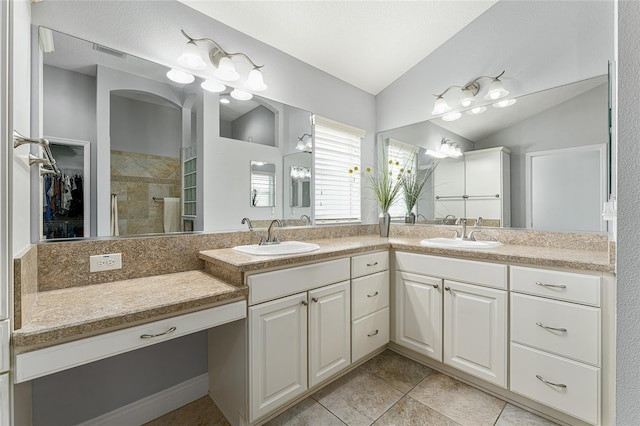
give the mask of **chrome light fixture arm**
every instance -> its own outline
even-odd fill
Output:
[[[436,94],[432,95],[438,98],[443,97],[450,90],[454,88],[458,88],[462,90],[471,90],[474,96],[479,92],[480,87],[478,83],[480,80],[485,79],[496,80],[503,76],[506,71],[504,69],[501,73],[494,77],[490,76],[479,76],[462,86],[458,85],[454,85],[450,86],[445,90],[441,93],[437,95]]]
[[[181,30],[182,34],[191,42],[197,43],[198,42],[209,42],[214,45],[215,49],[210,52],[209,55],[210,59],[214,65],[217,65],[222,57],[228,57],[241,56],[245,58],[251,65],[255,69],[259,69],[264,67],[264,65],[258,65],[254,62],[245,54],[240,52],[234,53],[228,52],[221,47],[217,42],[212,39],[208,38],[194,38],[190,36],[182,29]]]

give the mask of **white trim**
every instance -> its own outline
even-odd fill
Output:
[[[207,395],[208,391],[208,373],[204,373],[181,383],[97,417],[79,424],[78,426],[110,426],[137,425],[146,423]]]
[[[597,144],[567,148],[526,153],[525,158],[525,212],[526,224],[525,228],[532,229],[532,195],[532,159],[536,157],[552,155],[564,153],[594,151],[599,152],[600,158],[600,189],[599,193],[600,201],[600,206],[603,206],[607,196],[607,155],[606,150],[607,144]],[[607,228],[606,221],[600,219],[600,231],[606,232]],[[561,232],[570,232],[570,230],[565,230]]]

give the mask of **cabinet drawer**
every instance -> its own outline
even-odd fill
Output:
[[[396,252],[396,268],[398,271],[409,272],[457,281],[478,284],[503,289],[507,289],[507,266],[500,264],[473,261],[450,258],[403,252]]]
[[[389,271],[381,272],[352,280],[352,315],[353,319],[357,319],[386,307],[389,305]]]
[[[555,299],[575,302],[597,306],[600,306],[601,284],[601,277],[595,275],[591,275],[516,266],[511,266],[511,288],[512,290]]]
[[[352,277],[354,278],[386,270],[389,268],[389,251],[385,251],[381,252],[377,252],[351,257]]]
[[[348,280],[350,276],[350,262],[349,258],[340,259],[263,273],[247,276],[247,283],[249,290],[249,304],[251,305],[306,291],[326,285]]]
[[[512,343],[511,348],[511,390],[515,392],[547,405],[592,424],[599,424],[600,414],[600,369]],[[550,382],[564,387],[546,383],[541,380]]]
[[[25,353],[17,354],[15,364],[15,384],[88,363],[199,331],[247,317],[246,316],[246,303],[244,300],[183,315],[104,334]]]
[[[353,322],[352,339],[352,363],[356,361],[385,345],[389,342],[389,309],[387,308]]]
[[[600,309],[592,307],[540,298],[526,295],[511,294],[511,340],[596,366],[600,366]],[[560,330],[554,330],[546,327],[552,327]]]

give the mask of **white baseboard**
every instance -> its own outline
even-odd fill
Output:
[[[157,393],[144,398],[78,425],[79,426],[136,426],[150,421],[194,401],[208,394],[208,374],[205,373]]]

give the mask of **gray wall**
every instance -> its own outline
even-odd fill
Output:
[[[127,98],[116,95],[112,92],[110,106],[111,110],[110,124],[111,150],[116,150],[169,157],[179,158],[182,139],[181,131],[182,127],[182,110],[175,107],[161,105]]]
[[[638,184],[640,180],[640,120],[638,120],[640,91],[638,84],[640,80],[640,56],[637,49],[640,44],[640,2],[632,1],[619,1],[618,104],[618,193],[617,324],[617,348],[616,403],[617,425],[636,425],[640,416],[640,360],[640,292],[640,229],[637,218],[640,207]]]
[[[261,105],[233,121],[231,127],[232,127],[231,138],[248,142],[250,137],[252,142],[264,145],[273,146],[277,146],[275,139],[275,116],[273,112]]]
[[[440,93],[451,85],[461,85],[478,75],[496,75],[502,71],[506,71],[502,81],[513,97],[538,91],[607,73],[607,61],[613,59],[614,53],[613,38],[614,28],[613,1],[517,1],[501,0],[388,87],[377,95],[377,130],[384,130],[430,119],[435,94]]]
[[[608,114],[607,110],[608,84],[603,84],[591,90],[484,139],[475,143],[476,150],[499,146],[505,146],[511,149],[511,226],[517,228],[526,228],[525,205],[526,174],[525,158],[526,152],[531,152],[599,144],[606,144],[608,140]]]

